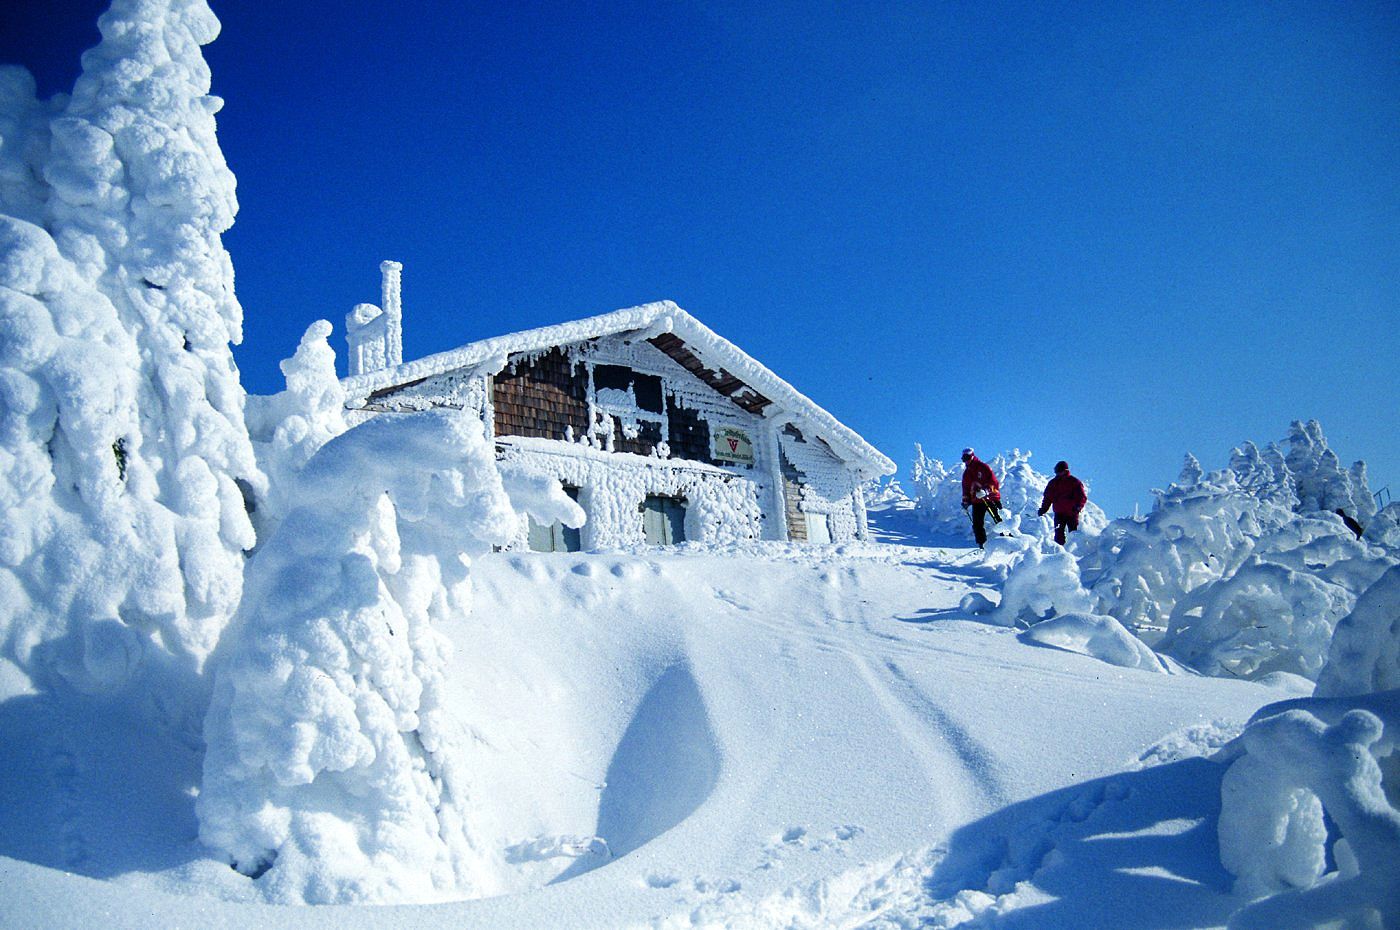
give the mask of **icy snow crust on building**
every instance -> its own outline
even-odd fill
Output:
[[[714,545],[755,538],[831,544],[866,538],[866,516],[860,488],[865,481],[894,472],[894,464],[851,430],[756,361],[668,300],[482,341],[408,363],[352,375],[343,381],[352,424],[377,415],[441,407],[465,409],[478,415],[494,437],[502,472],[555,478],[574,493],[589,519],[570,548],[621,548],[688,541]],[[385,285],[385,303],[396,308],[378,346],[357,330],[354,350],[361,359],[389,358],[398,344],[398,282]],[[550,548],[548,529],[522,524],[513,548]],[[378,322],[383,317],[358,308],[351,315]]]

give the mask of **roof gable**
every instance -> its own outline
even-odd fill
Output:
[[[850,429],[756,360],[713,331],[671,301],[660,301],[573,321],[490,338],[395,366],[346,378],[342,380],[351,404],[361,403],[377,392],[451,371],[467,369],[486,374],[502,370],[512,357],[607,336],[634,332],[739,407],[766,419],[781,418],[795,422],[827,441],[839,457],[872,476],[894,473],[894,463]]]

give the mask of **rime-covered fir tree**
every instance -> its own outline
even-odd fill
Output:
[[[244,397],[229,345],[241,339],[241,309],[234,296],[232,265],[220,239],[235,217],[234,181],[216,141],[214,114],[220,109],[200,47],[216,37],[219,25],[204,0],[117,0],[99,22],[103,40],[83,56],[83,70],[71,97],[40,103],[25,72],[8,68],[0,78],[0,127],[10,131],[0,143],[0,205],[6,213],[0,285],[3,289],[3,441],[7,450],[0,561],[9,595],[1,618],[6,656],[34,677],[92,692],[117,690],[153,669],[187,677],[197,674],[241,596],[243,552],[255,542],[240,488],[262,486],[243,419]],[[197,690],[152,687],[145,690],[167,718],[194,733],[201,711],[160,697]]]

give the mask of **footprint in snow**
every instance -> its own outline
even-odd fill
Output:
[[[671,888],[677,884],[680,880],[677,876],[657,873],[654,873],[647,876],[645,880],[646,885],[652,888],[661,889]]]
[[[783,843],[793,843],[797,842],[806,836],[807,830],[800,826],[794,826],[786,830],[782,835],[781,839]]]
[[[703,894],[731,894],[740,891],[742,886],[739,882],[733,879],[709,879],[697,877],[693,883],[694,890]]]

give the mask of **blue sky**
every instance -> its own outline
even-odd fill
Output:
[[[205,50],[226,108],[219,114],[221,146],[239,181],[240,216],[226,237],[247,319],[237,359],[249,391],[279,389],[278,365],[314,318],[341,324],[353,303],[378,300],[378,261],[404,261],[405,355],[421,355],[487,336],[669,297],[727,336],[882,448],[906,471],[915,441],[947,462],[963,447],[1032,449],[1041,470],[1066,457],[1113,516],[1175,477],[1185,450],[1220,468],[1236,442],[1281,438],[1292,418],[1318,418],[1343,460],[1368,459],[1374,488],[1400,482],[1400,5],[1384,4],[686,3],[214,3],[224,34]],[[0,59],[28,64],[48,94],[70,86],[102,2],[13,0],[0,15]]]

